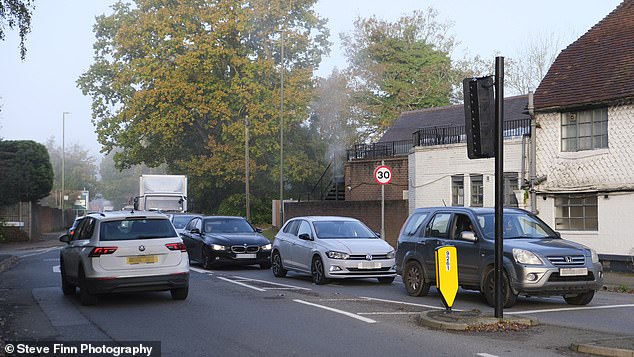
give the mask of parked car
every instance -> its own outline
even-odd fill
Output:
[[[564,239],[534,214],[520,209],[504,209],[503,256],[503,302],[505,307],[513,306],[518,295],[535,296],[541,295],[545,296],[560,295],[571,305],[584,305],[590,303],[596,290],[601,289],[603,282],[603,271],[596,252],[586,246]],[[494,208],[439,207],[437,208],[417,208],[404,224],[399,235],[396,256],[397,272],[401,275],[408,294],[414,296],[426,295],[431,285],[436,282],[434,252],[439,246],[450,245],[457,247],[458,281],[461,288],[481,291],[489,305],[494,306],[494,261],[495,217]]]
[[[189,222],[181,234],[189,252],[191,260],[201,263],[204,269],[211,269],[223,265],[259,265],[261,269],[270,269],[271,242],[261,234],[261,230],[253,227],[244,217],[230,216],[205,216],[203,217],[196,217]]]
[[[314,284],[325,284],[330,279],[353,278],[377,278],[380,283],[391,284],[396,276],[394,256],[395,252],[391,246],[359,220],[353,218],[329,216],[296,217],[286,222],[274,239],[272,255],[272,269],[275,277],[285,277],[288,270],[311,274]]]
[[[170,219],[176,230],[179,234],[183,232],[186,226],[192,218],[199,217],[201,215],[187,214],[172,213],[167,216],[171,218]]]
[[[80,300],[83,305],[92,305],[96,303],[98,294],[106,293],[169,290],[174,300],[185,300],[188,294],[189,276],[189,261],[185,246],[166,216],[158,212],[128,211],[91,213],[82,218],[73,235],[65,234],[60,237],[60,241],[67,243],[60,251],[60,263],[62,287],[64,295],[74,295],[78,286],[80,290]]]

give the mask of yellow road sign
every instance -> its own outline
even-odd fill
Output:
[[[444,305],[448,309],[452,308],[458,289],[458,275],[457,252],[456,247],[452,246],[442,246],[437,248],[435,253],[436,261],[436,286],[440,291]]]

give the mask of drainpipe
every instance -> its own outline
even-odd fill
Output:
[[[535,214],[539,214],[536,205],[537,200],[536,193],[536,128],[537,128],[534,110],[534,100],[533,93],[531,90],[528,95],[528,109],[529,115],[531,119],[531,132],[529,159],[529,182],[530,198],[531,212]]]

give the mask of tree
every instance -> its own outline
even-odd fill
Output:
[[[134,6],[119,3],[113,6],[114,14],[98,17],[95,27],[96,39],[94,64],[78,79],[78,86],[92,98],[93,121],[96,125],[99,141],[108,153],[116,147],[123,149],[114,155],[116,166],[120,169],[143,163],[153,167],[166,162],[171,173],[188,173],[193,191],[211,198],[207,202],[210,208],[217,207],[222,199],[239,188],[240,181],[244,182],[244,120],[248,117],[251,124],[251,171],[254,177],[261,173],[274,174],[279,171],[279,145],[281,78],[284,74],[284,129],[289,131],[308,117],[308,105],[313,89],[311,76],[327,47],[325,22],[310,9],[316,0],[283,1],[193,0],[182,1],[136,0]],[[284,56],[282,60],[282,33],[284,38]]]
[[[505,67],[505,89],[508,88],[511,95],[527,94],[530,91],[534,91],[544,77],[562,49],[562,44],[558,37],[553,33],[549,35],[541,35],[534,37],[527,41],[523,47],[519,48],[516,54],[507,61],[508,63]]]
[[[34,0],[0,0],[0,40],[5,40],[5,26],[12,30],[17,27],[20,39],[20,55],[22,60],[24,60],[26,55],[26,49],[25,42],[26,36],[30,31],[32,14],[34,10]]]
[[[354,34],[342,36],[352,81],[350,85],[353,91],[354,113],[358,121],[363,123],[364,136],[371,139],[380,137],[383,133],[402,112],[430,107],[448,105],[450,101],[452,86],[458,79],[458,73],[452,70],[450,54],[455,45],[453,36],[446,35],[450,25],[437,22],[437,11],[430,8],[425,11],[416,11],[410,16],[403,16],[397,23],[390,23],[373,18],[356,20]]]
[[[34,202],[45,197],[50,193],[53,182],[53,171],[49,156],[44,146],[33,141],[26,140],[24,141],[0,141],[0,205],[8,205],[20,202]]]

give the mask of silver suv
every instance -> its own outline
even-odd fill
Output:
[[[94,305],[97,301],[97,295],[103,293],[169,290],[173,299],[180,300],[186,299],[188,294],[189,272],[189,260],[185,246],[168,217],[158,212],[127,211],[92,213],[85,216],[78,225],[73,235],[65,234],[59,240],[68,244],[61,249],[60,259],[62,290],[65,295],[75,295],[76,286],[80,288],[80,300],[83,305]]]
[[[520,209],[504,209],[503,256],[504,273],[503,298],[505,308],[513,306],[518,295],[560,295],[571,305],[584,305],[590,303],[595,292],[603,286],[602,268],[595,251],[575,242],[565,240],[534,214]],[[399,235],[396,256],[397,273],[401,275],[408,294],[415,296],[424,296],[435,281],[435,251],[439,246],[448,245],[457,247],[458,277],[461,288],[481,291],[490,306],[494,306],[493,274],[494,250],[494,208],[437,207],[416,209],[404,224]]]

